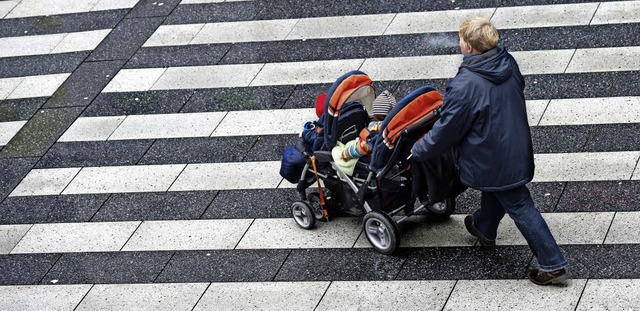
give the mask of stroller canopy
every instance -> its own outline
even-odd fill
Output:
[[[370,167],[375,172],[379,172],[389,165],[393,165],[397,158],[400,152],[392,152],[395,150],[400,138],[405,134],[410,133],[422,136],[430,129],[432,124],[436,121],[439,115],[436,109],[441,106],[443,102],[441,94],[433,87],[429,85],[419,88],[402,99],[391,111],[380,126],[380,130],[382,134],[377,137],[374,145]]]
[[[342,133],[339,133],[338,126],[340,118],[344,117],[345,111],[354,106],[349,103],[356,103],[366,109],[370,114],[375,97],[375,93],[369,76],[363,72],[355,70],[347,73],[340,77],[334,82],[326,96],[324,116],[324,124],[325,150],[329,150],[334,147],[337,141]]]

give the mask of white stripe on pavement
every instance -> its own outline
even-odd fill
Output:
[[[120,71],[102,92],[144,91],[153,90],[256,86],[279,85],[292,85],[322,83],[332,83],[340,75],[354,69],[358,69],[367,73],[376,81],[450,78],[454,76],[462,59],[462,55],[431,55],[427,56],[358,59],[272,63],[196,66],[184,67],[129,69]],[[512,53],[520,65],[522,73],[526,75],[564,73],[566,68],[573,73],[601,71],[621,71],[638,70],[640,66],[640,46],[619,48],[605,48],[557,50],[523,51]],[[572,59],[574,52],[576,56]]]
[[[362,231],[362,217],[341,217],[328,222],[319,222],[314,230],[302,230],[292,218],[179,220],[157,221],[90,222],[82,223],[52,223],[16,226],[12,225],[0,225],[0,232],[10,232],[8,236],[0,235],[0,242],[11,254],[28,253],[101,252],[134,251],[193,250],[239,249],[297,249],[330,248],[372,248]],[[568,213],[542,213],[559,245],[624,244],[640,244],[640,234],[624,234],[624,230],[640,227],[640,212],[574,212]],[[447,222],[435,224],[426,221],[425,216],[414,216],[400,224],[402,247],[472,247],[477,240],[464,229],[464,215],[454,214]],[[510,218],[505,216],[499,227],[497,245],[528,245]]]
[[[634,23],[640,19],[637,9],[640,5],[638,1],[623,2],[591,3],[559,4],[527,6],[434,11],[343,16],[315,17],[308,18],[210,23],[171,25],[162,25],[143,46],[169,46],[173,45],[229,43],[330,38],[446,32],[457,32],[460,24],[464,19],[473,16],[483,16],[491,19],[498,29],[512,29],[603,24]]]
[[[11,57],[50,54],[92,50],[96,48],[105,37],[110,33],[111,29],[97,30],[80,32],[25,36],[0,38],[0,57]]]
[[[70,73],[62,73],[60,74],[54,74],[7,78],[0,78],[0,100],[7,99],[14,99],[36,97],[50,97],[63,83],[69,77]]]
[[[215,190],[295,188],[295,184],[284,182],[279,174],[280,161],[263,161],[259,162],[243,162],[119,166],[71,168],[32,169],[9,196],[23,196],[69,194],[110,193]],[[534,182],[579,181],[631,180],[640,157],[640,151],[624,151],[619,152],[551,153],[534,155],[536,167]]]
[[[22,0],[4,18],[18,18],[36,16],[44,16],[62,14],[80,13],[97,11],[132,8],[137,4],[139,0],[50,0],[46,1],[36,0]]]
[[[6,145],[24,125],[28,121],[13,121],[9,122],[0,122],[0,147]]]

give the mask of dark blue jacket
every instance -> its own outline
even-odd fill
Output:
[[[516,61],[505,49],[498,47],[483,54],[466,55],[458,72],[447,87],[440,119],[434,125],[432,130],[413,145],[412,152],[417,159],[434,158],[453,147],[457,150],[459,157],[460,178],[464,185],[483,191],[502,191],[512,189],[530,182],[534,174],[534,166],[532,144],[523,91],[524,81]]]

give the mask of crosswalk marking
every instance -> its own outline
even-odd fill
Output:
[[[312,39],[366,36],[445,32],[455,32],[462,21],[471,16],[482,16],[491,19],[499,29],[510,29],[601,24],[629,23],[636,22],[639,17],[635,13],[622,14],[618,12],[636,12],[639,5],[635,1],[623,2],[616,1],[602,4],[596,2],[588,3],[562,4],[490,8],[385,14],[317,17],[294,19],[245,21],[230,22],[168,25],[160,26],[144,45],[148,47],[195,44],[208,44]]]
[[[85,12],[109,10],[127,8],[131,8],[135,6],[139,0],[58,0],[52,0],[44,2],[37,0],[22,0],[3,18],[19,18],[35,16],[44,16],[58,14],[65,14]]]
[[[295,188],[295,184],[284,182],[279,173],[280,161],[260,161],[256,162],[244,162],[148,165],[65,168],[33,169],[29,173],[9,196],[69,194],[146,192],[167,191],[188,191],[238,189],[256,189]],[[636,167],[640,157],[640,151],[620,151],[615,152],[551,153],[533,155],[537,166],[533,182],[568,181],[635,180],[639,176]],[[607,166],[607,171],[601,168]]]
[[[21,77],[7,78],[0,78],[0,100],[7,99],[14,99],[36,97],[47,97],[52,95],[70,75],[70,73],[62,73],[60,74],[52,74]]]
[[[319,223],[315,230],[301,231],[292,218],[170,220],[70,223],[59,223],[12,225],[0,225],[0,233],[11,234],[13,243],[8,243],[3,247],[11,254],[90,252],[114,252],[192,250],[271,249],[331,249],[372,248],[362,232],[362,219],[358,217],[341,217],[326,223]],[[640,226],[640,212],[573,212],[569,213],[542,213],[559,245],[636,244],[640,242],[640,234],[624,234],[626,229]],[[448,222],[431,224],[425,216],[414,216],[399,226],[402,236],[401,246],[406,247],[472,247],[477,240],[464,230],[464,215],[454,214]],[[510,217],[505,217],[501,223],[496,242],[498,246],[527,245]]]
[[[26,121],[13,121],[11,122],[0,122],[0,147],[7,144],[11,139],[26,123]]]
[[[461,60],[461,55],[432,55],[426,56],[335,60],[256,64],[243,64],[134,69],[127,69],[120,71],[102,92],[114,92],[229,87],[259,86],[296,84],[330,83],[346,71],[345,68],[359,69],[367,73],[376,81],[450,78],[456,73]],[[528,51],[520,51],[512,53],[520,65],[522,73],[526,75],[539,74],[564,73],[566,69],[573,73],[601,71],[613,71],[638,70],[640,46],[619,48],[606,48]],[[606,53],[608,57],[606,62],[601,61]],[[575,53],[577,57],[572,58]]]
[[[34,55],[62,53],[80,51],[91,50],[95,49],[98,45],[111,31],[111,29],[98,30],[79,32],[29,36],[0,38],[0,57],[12,57]]]

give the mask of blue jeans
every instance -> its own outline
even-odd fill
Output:
[[[482,192],[481,201],[481,208],[473,213],[474,224],[484,237],[490,240],[495,240],[497,235],[497,228],[506,211],[514,221],[516,225],[526,240],[532,252],[537,259],[540,270],[548,272],[560,269],[567,266],[567,262],[563,255],[540,212],[535,208],[533,200],[527,187],[523,185],[517,188],[500,192]]]

